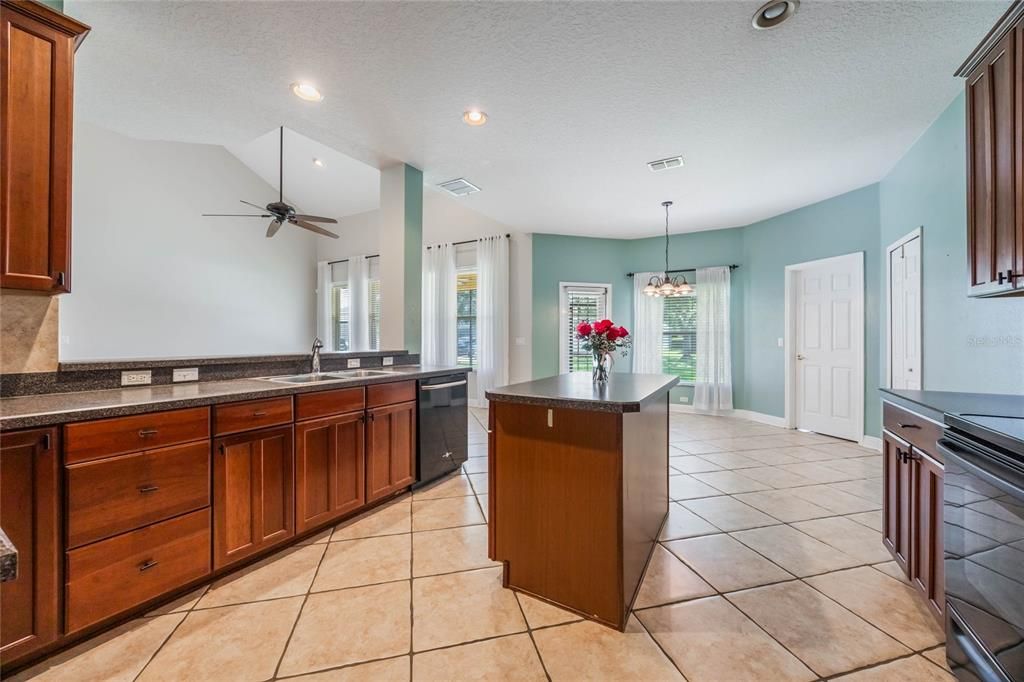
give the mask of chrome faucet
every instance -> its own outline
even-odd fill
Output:
[[[311,366],[311,373],[317,375],[321,373],[320,356],[320,352],[323,347],[323,344],[319,337],[315,337],[312,345]]]

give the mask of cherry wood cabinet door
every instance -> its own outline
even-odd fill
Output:
[[[905,574],[909,572],[909,559],[911,551],[912,527],[911,500],[912,496],[911,479],[911,467],[908,460],[911,449],[909,444],[883,430],[883,543]]]
[[[89,28],[41,4],[13,1],[0,6],[0,287],[57,293],[70,291],[73,60],[76,42]]]
[[[214,496],[214,568],[218,569],[277,544],[294,535],[294,468],[293,429],[291,425],[222,437],[215,441],[213,474]]]
[[[914,448],[911,453],[910,467],[911,477],[911,513],[912,539],[909,566],[909,576],[915,587],[923,593],[933,614],[941,620],[944,611],[943,528],[943,466],[925,453]]]
[[[366,502],[372,502],[411,485],[415,479],[416,433],[416,401],[369,409],[367,413]]]
[[[360,508],[365,502],[364,432],[365,414],[361,411],[354,413],[299,423],[295,427],[296,532],[302,532]]]
[[[57,639],[59,634],[60,594],[60,533],[61,499],[58,463],[57,428],[4,433],[0,448],[0,524],[18,552],[18,578],[0,584],[0,653],[5,664],[21,659]]]

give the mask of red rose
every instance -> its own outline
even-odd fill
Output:
[[[576,331],[579,337],[588,337],[592,333],[593,329],[590,323],[586,322],[582,322],[577,326]]]
[[[630,336],[628,330],[624,327],[620,326],[617,331],[617,333],[618,337],[623,338]]]
[[[606,319],[595,323],[593,326],[594,331],[599,334],[605,334],[613,327],[613,323],[609,320]]]
[[[608,329],[606,336],[609,341],[614,341],[618,338],[619,334],[619,330],[613,326]]]

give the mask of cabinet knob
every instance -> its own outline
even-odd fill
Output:
[[[919,425],[910,423],[905,424],[897,422],[898,428],[905,429],[918,429],[922,428]]]
[[[159,490],[159,486],[146,484],[148,485],[139,486],[138,490],[140,494],[146,494],[155,492]]]
[[[157,429],[143,429],[138,431],[138,436],[141,438],[145,438],[159,434]]]
[[[158,565],[158,561],[151,559],[147,559],[147,560],[139,564],[138,567],[139,572],[144,572]]]
[[[264,411],[254,411],[252,416],[255,418],[262,417],[266,416],[268,414]]]

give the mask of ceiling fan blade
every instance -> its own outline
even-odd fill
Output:
[[[339,236],[325,229],[311,223],[296,219],[290,219],[289,222],[305,229],[316,233],[325,236],[337,239]]]
[[[262,211],[263,211],[267,210],[265,206],[259,206],[253,203],[245,201],[246,200],[240,200],[241,203],[254,207]]]
[[[282,225],[280,221],[276,219],[270,223],[267,230],[266,235],[267,238],[272,238],[278,231]]]
[[[211,217],[259,217],[263,218],[268,217],[272,217],[271,214],[201,214],[202,216]]]
[[[337,220],[332,218],[324,217],[302,214],[297,214],[293,217],[299,220],[304,220],[310,222],[328,223],[333,224],[337,224]]]

